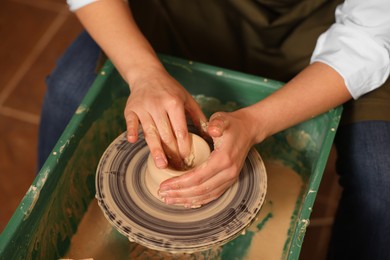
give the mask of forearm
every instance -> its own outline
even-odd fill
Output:
[[[138,28],[132,16],[128,6],[123,0],[99,0],[75,11],[77,16],[86,29],[113,62],[121,75],[131,85],[132,81],[136,80],[143,72],[155,69],[162,69],[162,66],[157,57],[154,51],[148,42]]]
[[[257,127],[253,127],[255,143],[259,143],[267,137],[294,125],[314,117],[351,99],[351,95],[348,90],[343,79],[337,72],[327,65],[320,63],[313,63],[304,70],[279,90],[274,93],[263,100],[247,108],[248,115]],[[263,128],[263,132],[258,130]]]

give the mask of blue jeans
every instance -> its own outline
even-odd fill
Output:
[[[60,136],[87,92],[97,75],[96,68],[100,53],[100,49],[88,34],[84,32],[77,38],[67,50],[63,57],[58,61],[57,66],[46,81],[47,89],[44,98],[41,115],[41,119],[39,131],[38,150],[38,170],[42,167],[47,158],[50,154]]]
[[[390,259],[390,122],[376,121],[366,121],[344,126],[338,129],[335,141],[338,153],[337,168],[343,190],[333,229],[333,233],[329,253],[329,259]]]
[[[338,150],[338,171],[341,177],[340,182],[344,189],[337,216],[329,255],[331,259],[390,259],[390,122],[362,122],[340,127],[337,134],[336,143]],[[41,167],[53,148],[77,107],[96,77],[96,67],[100,49],[87,33],[82,33],[66,52],[47,81],[47,91],[44,101],[39,137],[39,166]]]

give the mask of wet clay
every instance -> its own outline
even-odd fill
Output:
[[[151,193],[154,196],[159,199],[158,192],[160,184],[164,181],[170,178],[180,176],[189,171],[190,170],[183,171],[175,170],[169,167],[164,169],[158,169],[155,165],[152,157],[150,153],[147,160],[147,166],[145,178],[145,183],[147,188]],[[196,167],[200,165],[207,160],[210,154],[210,148],[206,141],[198,135],[190,133],[191,138],[192,142],[191,155],[189,156],[191,159],[191,168]]]

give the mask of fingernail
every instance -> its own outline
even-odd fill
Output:
[[[188,156],[184,159],[184,163],[187,167],[192,168],[194,167],[195,161],[195,157],[194,153],[191,152],[189,156]]]
[[[166,192],[170,189],[169,186],[161,186],[159,190],[159,192],[164,193],[162,192]]]
[[[137,138],[136,140],[136,135],[130,134],[127,135],[127,140],[132,143],[136,142]]]
[[[155,161],[156,167],[162,169],[160,168],[164,168],[166,167],[168,163],[166,159],[163,157],[159,156],[155,158]]]
[[[158,193],[159,197],[162,198],[166,197],[168,195],[166,191],[163,191],[159,190]]]
[[[170,205],[174,204],[174,201],[167,198],[165,198],[163,199],[165,204]]]

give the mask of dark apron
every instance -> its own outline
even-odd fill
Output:
[[[153,0],[143,1],[129,0],[132,11],[139,26],[157,52],[168,54],[192,60],[286,82],[308,65],[318,37],[334,22],[334,12],[336,7],[342,0],[312,0],[308,1],[286,0],[199,0],[195,1],[171,0]],[[343,119],[344,123],[366,120],[385,120],[390,121],[390,80],[384,86],[368,94],[356,101],[347,102],[344,107]]]

